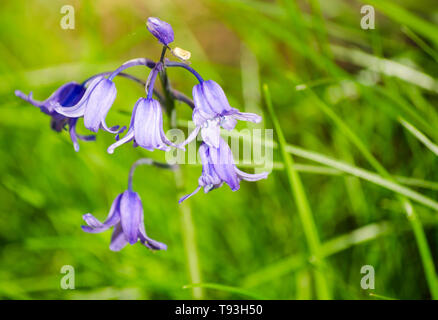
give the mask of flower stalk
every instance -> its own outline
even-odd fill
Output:
[[[201,272],[198,249],[196,242],[196,236],[195,225],[193,219],[191,206],[188,202],[177,207],[181,218],[181,228],[185,252],[187,267],[191,284],[197,283],[201,283]],[[174,94],[165,68],[160,73],[160,77],[165,96],[167,112],[171,121],[170,127],[177,128],[176,118],[176,114]],[[184,194],[185,190],[185,186],[183,174],[181,169],[178,165],[174,171],[174,176],[177,193],[178,198]],[[200,287],[192,287],[191,290],[193,299],[203,299],[204,295],[204,290]],[[165,47],[162,52],[165,52]]]

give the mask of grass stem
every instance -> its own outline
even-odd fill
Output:
[[[324,260],[321,251],[321,245],[314,219],[298,172],[294,169],[294,162],[292,157],[286,150],[286,141],[280,125],[273,108],[269,90],[266,84],[263,87],[265,102],[270,114],[273,124],[278,136],[279,145],[285,166],[291,189],[292,197],[295,199],[299,215],[310,252],[311,255],[315,263],[316,269],[314,273],[316,291],[319,299],[330,299],[331,295],[328,286],[327,282],[323,273]]]

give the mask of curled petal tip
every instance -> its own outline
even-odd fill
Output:
[[[195,194],[200,190],[201,186],[198,186],[193,192],[184,196],[179,199],[178,203],[181,204],[181,203]]]
[[[181,145],[176,145],[176,148],[183,151],[186,151],[186,149],[183,145],[179,144]]]
[[[106,131],[113,134],[116,134],[116,141],[120,140],[119,139],[119,135],[124,132],[127,128],[126,126],[122,126],[121,129],[119,125],[114,125],[116,126],[110,127],[108,128],[106,124],[104,122],[103,125],[102,125],[105,130]]]
[[[175,148],[183,151],[187,151],[186,150],[183,143],[179,144],[171,143],[173,144],[169,145]]]
[[[92,214],[91,213],[87,213],[85,214],[81,217],[85,220],[87,219],[85,218],[92,217]]]
[[[95,230],[92,228],[93,227],[81,225],[81,229],[85,232],[90,233],[94,233],[93,231]]]
[[[262,121],[262,117],[256,114],[252,113],[239,112],[233,115],[234,118],[239,120],[252,122],[255,123],[259,123]]]
[[[150,249],[155,250],[167,250],[167,248],[168,248],[166,244],[162,243],[158,243],[152,248]]]
[[[158,250],[167,250],[167,245],[165,244],[149,238],[144,241],[143,243],[144,245],[151,250],[155,251]]]
[[[27,100],[32,98],[32,92],[29,93],[29,95],[27,95],[21,91],[19,90],[15,90],[14,93],[16,96],[22,99],[27,101]]]

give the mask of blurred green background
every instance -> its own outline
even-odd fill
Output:
[[[438,281],[435,273],[438,256],[437,148],[438,5],[436,0],[366,1],[297,1],[225,0],[95,1],[3,0],[0,9],[0,293],[2,299],[244,299],[248,298],[289,299],[333,298],[338,299],[438,299]],[[137,57],[159,58],[161,48],[144,26],[148,16],[157,16],[173,25],[176,45],[192,52],[191,64],[207,79],[214,79],[224,88],[232,105],[242,110],[263,113],[266,129],[275,127],[265,105],[270,102],[261,85],[267,84],[280,127],[289,145],[274,149],[275,169],[267,180],[254,183],[242,182],[238,193],[225,186],[206,195],[201,192],[179,207],[177,201],[181,192],[191,192],[196,186],[201,167],[188,165],[181,167],[183,184],[178,187],[173,173],[155,168],[138,167],[133,185],[144,203],[146,230],[151,237],[168,244],[168,251],[152,253],[138,243],[115,254],[108,249],[111,231],[94,235],[81,232],[82,214],[89,212],[104,220],[115,196],[125,190],[130,164],[140,157],[165,158],[162,152],[124,146],[109,156],[105,149],[113,142],[111,135],[100,132],[95,143],[80,142],[80,153],[75,153],[66,131],[58,134],[50,130],[49,117],[14,96],[14,90],[33,91],[35,98],[43,100],[60,85],[71,80],[80,81],[98,72],[112,70],[125,61]],[[129,123],[129,113],[143,88],[124,79],[116,79],[118,96],[106,122],[111,125]],[[195,79],[182,70],[168,70],[174,87],[190,95]],[[376,29],[361,30],[361,6],[368,3],[376,7]],[[75,30],[62,30],[60,8],[67,3],[75,7]],[[76,290],[61,290],[62,265],[74,266]],[[373,265],[375,272],[375,290],[363,290],[360,285],[363,265]],[[190,109],[178,104],[178,119],[190,119]],[[133,68],[132,73],[145,79],[145,69]],[[294,165],[284,165],[284,154],[294,157]],[[195,283],[196,289],[183,287]],[[85,133],[81,120],[79,131]]]

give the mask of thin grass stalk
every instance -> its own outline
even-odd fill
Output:
[[[295,199],[299,215],[310,252],[315,263],[316,269],[314,273],[316,293],[319,299],[330,299],[331,295],[329,289],[325,276],[323,273],[325,261],[322,254],[320,241],[315,223],[306,195],[299,175],[294,167],[294,161],[291,155],[286,150],[286,141],[280,125],[273,108],[269,90],[267,85],[263,85],[263,89],[266,105],[269,111],[273,124],[278,136],[279,145],[290,185],[292,197]]]

